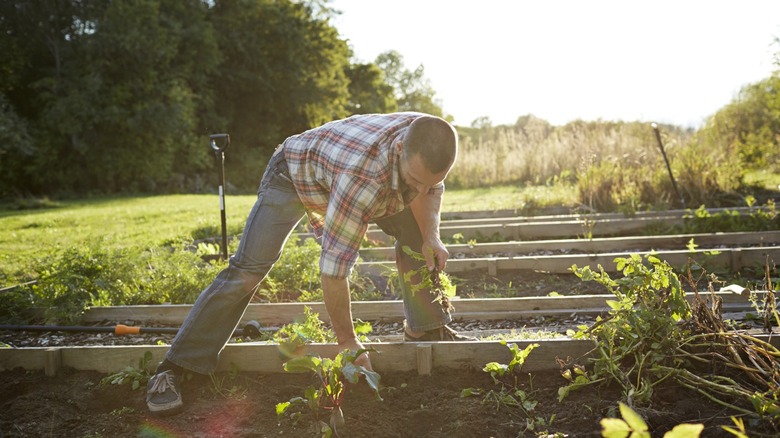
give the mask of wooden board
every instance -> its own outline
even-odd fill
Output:
[[[472,367],[482,367],[488,362],[495,361],[507,363],[511,360],[511,353],[506,346],[494,341],[472,342],[404,343],[369,343],[365,345],[378,351],[371,354],[373,366],[378,373],[416,371],[426,374],[438,369]],[[70,367],[77,370],[92,370],[104,373],[115,373],[129,366],[137,368],[140,360],[148,350],[153,356],[151,368],[164,358],[169,346],[91,346],[79,347],[0,349],[0,372],[20,367],[29,370],[44,370],[47,356],[57,351],[61,359],[57,366]],[[226,371],[234,367],[246,372],[275,373],[283,372],[282,364],[290,357],[281,353],[277,344],[227,344],[221,356],[219,370]],[[556,358],[569,356],[580,358],[592,348],[592,342],[567,340],[539,340],[540,347],[534,350],[524,368],[527,372],[557,368]],[[336,344],[311,344],[298,353],[332,357],[339,352]],[[516,341],[522,347],[528,344],[528,340]]]
[[[454,259],[448,260],[446,272],[455,273],[482,270],[494,275],[500,271],[527,270],[557,274],[570,274],[572,265],[580,267],[588,266],[596,270],[600,264],[608,272],[615,272],[614,258],[627,257],[627,253],[600,253],[596,254],[573,254],[541,256],[530,256]],[[773,260],[780,260],[780,247],[752,247],[737,249],[721,249],[715,253],[711,250],[693,250],[636,251],[635,254],[645,255],[651,253],[684,273],[687,261],[692,258],[705,266],[709,272],[737,272],[746,267],[759,268],[763,266],[767,255]],[[388,261],[361,262],[355,266],[362,274],[381,275],[395,269],[395,262]]]
[[[605,295],[592,295],[474,299],[453,299],[455,310],[452,316],[457,319],[474,320],[516,319],[529,316],[570,314],[575,313],[600,313],[607,309],[605,302],[615,296]],[[120,306],[96,307],[88,310],[84,316],[85,321],[90,322],[131,320],[137,323],[157,322],[167,324],[182,324],[192,305],[144,305],[142,306]],[[286,324],[304,316],[304,307],[310,307],[325,323],[330,321],[323,302],[309,303],[254,303],[249,305],[242,321],[255,320],[266,326]],[[352,303],[353,317],[368,321],[399,321],[403,319],[403,303],[399,300],[391,301],[360,301]],[[724,306],[735,311],[750,309],[750,303],[747,298],[732,292],[720,292],[715,294],[723,300]],[[710,292],[701,292],[702,296],[707,297]],[[756,292],[761,296],[764,292]]]
[[[605,238],[545,240],[467,244],[452,244],[447,246],[453,260],[467,257],[490,255],[525,254],[535,252],[548,252],[566,251],[573,253],[596,253],[647,249],[662,250],[685,249],[691,241],[701,249],[723,246],[737,246],[758,245],[763,246],[780,245],[780,231],[758,232],[713,233],[701,234],[687,234],[663,236],[629,236]],[[392,261],[395,257],[395,247],[362,248],[359,253],[363,259],[374,261],[385,260]]]

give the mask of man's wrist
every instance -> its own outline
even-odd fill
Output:
[[[347,344],[353,344],[357,342],[358,340],[356,334],[352,334],[351,336],[342,337],[338,337],[338,344],[339,346]]]

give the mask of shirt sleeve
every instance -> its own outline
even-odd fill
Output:
[[[442,196],[445,191],[445,186],[443,182],[440,182],[440,183],[436,185],[431,187],[428,192],[429,194],[433,195],[437,195]]]
[[[321,274],[339,278],[346,278],[350,273],[358,257],[360,247],[379,198],[380,186],[373,181],[353,175],[343,174],[337,177],[333,184],[324,222],[320,268]]]

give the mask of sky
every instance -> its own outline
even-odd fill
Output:
[[[769,77],[777,69],[775,54],[780,53],[780,0],[662,0],[646,1],[622,0],[332,0],[330,6],[342,12],[331,22],[354,51],[356,62],[373,62],[378,54],[391,50],[399,51],[408,70],[421,65],[445,113],[453,116],[455,125],[469,126],[474,119],[488,116],[493,124],[513,124],[520,115],[532,114],[558,126],[573,120],[636,121],[657,122],[695,128],[736,97],[742,87]]]

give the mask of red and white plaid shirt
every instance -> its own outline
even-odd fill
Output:
[[[320,269],[322,274],[339,278],[347,277],[357,259],[362,240],[370,222],[396,214],[404,209],[405,203],[403,194],[408,188],[401,180],[399,172],[399,156],[393,145],[404,138],[409,125],[422,113],[403,113],[359,115],[331,122],[286,139],[283,148],[293,184],[306,210],[315,234],[321,241]],[[432,189],[432,193],[444,193],[443,183]]]

